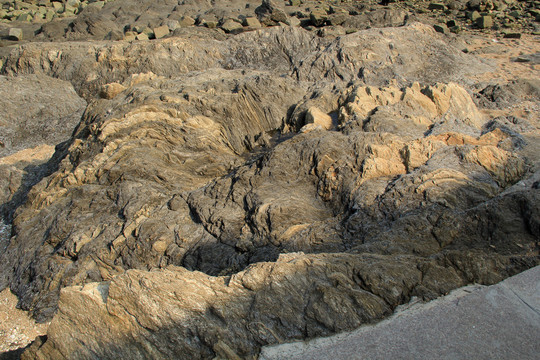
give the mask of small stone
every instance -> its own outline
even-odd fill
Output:
[[[467,3],[467,7],[470,9],[474,10],[478,10],[480,8],[481,4],[481,0],[469,0]]]
[[[217,27],[218,23],[217,21],[209,20],[204,22],[204,26],[206,26],[208,28],[212,29]]]
[[[484,29],[488,29],[493,27],[493,21],[491,16],[485,15],[487,16],[482,16],[476,20],[476,23],[479,28]]]
[[[282,10],[278,8],[274,8],[270,16],[270,19],[273,21],[288,24],[288,15]]]
[[[145,27],[138,25],[136,25],[131,27],[131,30],[137,33],[138,34],[142,33],[145,28]],[[126,27],[129,28],[129,25]]]
[[[69,5],[70,4],[65,4],[63,13],[69,16],[70,16],[74,15],[78,13],[78,7],[74,7]]]
[[[18,21],[24,21],[29,22],[27,21],[32,21],[33,17],[33,16],[28,13],[24,13],[20,15],[15,19]]]
[[[462,2],[458,1],[451,1],[447,3],[448,8],[452,10],[461,10],[464,8],[464,4]]]
[[[178,23],[179,27],[187,27],[195,25],[196,21],[192,17],[188,16],[182,16],[179,21]]]
[[[44,19],[47,21],[52,21],[56,13],[55,14],[54,10],[48,10],[44,16]]]
[[[90,8],[94,9],[99,10],[105,5],[105,2],[103,1],[96,1],[98,2],[93,2],[88,4],[87,7]]]
[[[141,33],[136,36],[136,40],[149,40],[149,36],[148,35],[144,33]]]
[[[70,6],[74,7],[78,7],[81,3],[81,1],[79,0],[67,0],[66,3],[67,4]]]
[[[446,10],[446,6],[444,4],[440,3],[430,3],[430,5],[428,7],[429,10],[439,10],[443,11]]]
[[[183,207],[181,206],[185,203],[184,202],[180,197],[176,196],[174,196],[168,203],[168,208],[172,211],[177,211]]]
[[[310,107],[307,111],[305,117],[305,124],[313,124],[318,125],[327,130],[331,129],[333,126],[333,121],[331,117],[316,107]]]
[[[170,31],[173,31],[179,27],[179,21],[175,20],[168,19],[164,21],[162,25],[163,25],[167,26]]]
[[[302,1],[300,0],[289,0],[288,2],[289,6],[295,6],[297,7],[301,5],[302,3]]]
[[[521,37],[521,33],[513,32],[506,32],[508,33],[504,33],[503,37],[505,38],[516,39],[520,39]]]
[[[333,14],[328,17],[328,23],[333,26],[341,25],[342,24],[348,19],[349,15],[344,13],[336,13],[338,14]]]
[[[454,27],[458,25],[456,21],[454,20],[450,20],[446,22],[446,26],[449,28],[450,28]]]
[[[310,19],[313,25],[318,26],[322,26],[327,19],[328,18],[327,13],[324,9],[323,9],[317,8],[319,9],[314,9],[310,14]]]
[[[261,28],[261,24],[257,18],[255,17],[248,17],[244,19],[243,24],[245,26],[252,29]]]
[[[104,40],[112,40],[114,41],[123,40],[124,36],[122,33],[116,30],[111,30],[104,38]]]
[[[235,21],[232,19],[228,19],[221,25],[221,29],[223,29],[226,33],[237,34],[243,32],[243,26],[239,23]]]
[[[58,12],[63,11],[63,7],[64,8],[62,3],[57,2],[53,2],[52,5],[55,11]]]
[[[494,3],[494,9],[501,12],[507,9],[509,7],[504,3],[499,1]]]
[[[457,34],[461,32],[461,30],[462,30],[460,26],[454,26],[449,28],[450,32]]]
[[[289,20],[289,25],[292,27],[297,27],[301,25],[301,20],[296,17],[291,17]]]
[[[166,25],[162,25],[162,26],[155,28],[154,28],[153,32],[156,39],[160,39],[169,34],[170,31],[168,26]]]
[[[8,35],[9,40],[20,41],[23,39],[23,33],[22,29],[18,28],[10,28]]]
[[[162,240],[157,240],[152,246],[152,250],[158,253],[163,254],[167,250],[168,244],[167,242]]]
[[[482,17],[478,11],[474,11],[472,12],[467,13],[467,18],[471,20],[472,22],[476,22],[478,18]]]
[[[99,96],[104,99],[112,99],[115,97],[120,93],[126,89],[126,87],[121,84],[117,83],[108,83],[110,84],[103,85],[100,90]]]
[[[435,31],[440,33],[447,34],[449,33],[449,30],[447,26],[443,24],[436,24],[432,27],[434,27]]]
[[[127,41],[132,41],[136,40],[137,35],[136,33],[132,31],[129,31],[124,34],[124,40]]]
[[[508,13],[508,16],[515,17],[513,18],[517,18],[521,17],[521,13],[518,11],[510,11],[512,12]]]

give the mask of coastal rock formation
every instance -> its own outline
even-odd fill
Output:
[[[469,283],[491,284],[538,264],[538,240],[540,236],[540,164],[537,156],[539,117],[516,118],[496,103],[500,97],[511,103],[539,100],[533,79],[496,87],[477,83],[478,76],[497,70],[494,65],[448,44],[428,25],[413,23],[402,27],[369,29],[337,37],[321,36],[297,26],[280,26],[232,35],[204,27],[182,28],[168,37],[151,41],[89,41],[23,44],[2,58],[2,72],[11,83],[33,79],[63,87],[70,107],[50,110],[66,116],[66,130],[80,117],[71,137],[37,161],[39,172],[16,160],[0,162],[0,170],[19,175],[2,177],[5,217],[13,226],[12,237],[0,240],[0,290],[9,287],[19,298],[19,305],[43,322],[53,319],[46,338],[37,339],[22,358],[131,358],[135,359],[184,357],[201,358],[256,358],[261,345],[332,334],[382,319],[414,296],[429,300]],[[288,15],[269,0],[253,11],[265,25],[288,22]],[[74,33],[91,33],[92,18],[83,11],[71,28]],[[131,3],[118,1],[116,17],[121,20]],[[499,111],[496,118],[483,110]]]

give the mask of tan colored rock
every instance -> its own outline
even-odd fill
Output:
[[[46,333],[49,323],[42,324],[38,324],[31,317],[29,313],[17,308],[17,297],[7,288],[0,292],[0,353],[5,354],[17,350],[30,344],[37,336],[41,336]]]
[[[394,29],[378,28],[333,39],[320,39],[314,34],[294,28],[272,28],[230,37],[201,27],[176,32],[181,36],[157,42],[32,43],[11,51],[3,68],[6,73],[42,72],[71,79],[79,92],[93,99],[100,84],[117,83],[129,88],[129,96],[91,102],[71,142],[60,147],[47,176],[36,183],[14,216],[14,237],[3,241],[6,246],[0,257],[0,283],[19,292],[22,305],[43,320],[58,311],[46,341],[28,349],[27,358],[97,357],[101,359],[175,357],[201,358],[257,356],[259,345],[330,334],[378,320],[415,296],[428,300],[468,282],[492,283],[539,262],[534,254],[540,201],[534,180],[517,171],[532,149],[518,134],[527,129],[509,119],[479,128],[461,115],[460,93],[434,84],[427,97],[419,83],[403,89],[412,79],[425,84],[447,81],[491,68],[436,38],[431,27],[415,24]],[[296,129],[305,124],[306,110],[316,108],[328,124],[328,112],[340,109],[340,131],[303,131],[320,127],[314,120],[297,133],[271,138],[276,129]],[[393,78],[392,86],[380,86]]]
[[[310,107],[306,112],[305,117],[305,124],[313,124],[318,125],[327,130],[333,129],[333,122],[332,117],[322,111],[318,108],[314,107]]]
[[[100,91],[100,97],[106,99],[112,99],[115,97],[120,93],[126,89],[126,87],[121,84],[117,83],[112,83],[104,85],[103,85]]]
[[[447,84],[438,84],[434,86],[429,86],[422,91],[434,102],[434,103],[437,108],[437,114],[446,118],[454,118],[459,119],[475,127],[480,128],[485,122],[484,117],[477,108],[470,96],[464,88],[454,83]]]
[[[141,33],[136,36],[136,40],[149,40],[149,36],[145,33]]]
[[[8,33],[8,37],[13,40],[17,41],[21,41],[23,38],[23,30],[19,28],[10,28]]]
[[[244,20],[243,25],[249,28],[256,29],[261,28],[261,24],[257,18],[255,17],[246,17]]]
[[[170,33],[169,27],[166,25],[164,25],[153,29],[153,32],[156,39],[159,39],[164,37]]]
[[[327,12],[324,9],[320,8],[316,8],[310,12],[310,19],[314,26],[322,26],[324,23],[328,18]]]
[[[179,24],[177,24],[181,27],[187,27],[195,25],[196,21],[192,17],[188,16],[181,16],[183,17],[179,20]]]
[[[236,21],[232,19],[228,19],[221,25],[221,29],[223,29],[226,33],[237,34],[242,32],[243,28],[242,24],[241,24]]]

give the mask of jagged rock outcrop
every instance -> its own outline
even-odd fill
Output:
[[[232,36],[205,37],[200,30],[150,43],[102,42],[23,45],[8,56],[2,70],[11,76],[33,73],[69,80],[89,104],[69,143],[58,147],[50,165],[55,171],[33,186],[13,217],[13,234],[0,257],[0,289],[9,286],[20,297],[20,305],[42,321],[54,317],[45,343],[36,343],[26,352],[26,358],[170,358],[179,353],[192,358],[255,357],[261,345],[287,340],[324,335],[353,328],[382,318],[415,295],[428,300],[470,282],[489,284],[538,264],[537,243],[540,233],[540,172],[534,151],[539,121],[491,119],[480,110],[470,93],[471,76],[494,68],[440,40],[429,26],[414,24],[400,28],[367,30],[335,39],[320,38],[298,27],[268,29]],[[325,120],[326,129],[317,125],[313,114]]]

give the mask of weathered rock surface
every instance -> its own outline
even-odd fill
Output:
[[[336,38],[322,38],[301,28],[273,28],[228,37],[208,28],[174,31],[179,36],[147,42],[85,42],[25,44],[7,55],[2,70],[7,75],[37,74],[70,81],[78,94],[90,102],[69,143],[58,147],[47,168],[52,172],[29,190],[26,201],[13,213],[13,237],[0,244],[0,289],[9,286],[19,297],[21,306],[43,321],[54,316],[46,341],[37,342],[23,355],[28,358],[171,358],[180,353],[191,358],[253,358],[261,345],[334,333],[381,319],[413,296],[431,299],[470,282],[491,284],[537,264],[540,233],[539,163],[536,153],[539,119],[514,121],[490,118],[477,106],[494,101],[495,91],[472,97],[470,76],[493,70],[492,66],[443,42],[431,26],[415,24],[400,28],[372,29]],[[316,114],[332,126],[298,133]],[[513,101],[538,95],[528,88],[526,92],[515,91]]]
[[[12,77],[0,76],[0,141],[2,145],[0,149],[0,157],[12,154],[18,151],[44,144],[53,145],[69,139],[75,127],[79,122],[86,105],[85,101],[78,96],[69,82],[63,81],[46,76],[36,74]]]

